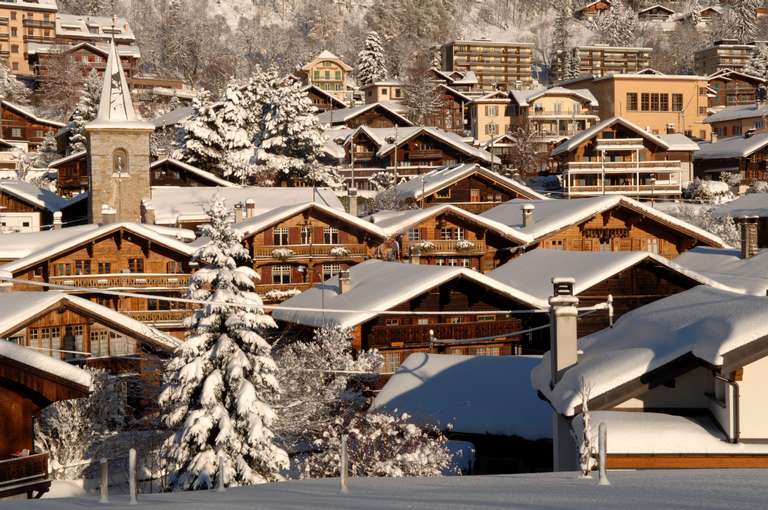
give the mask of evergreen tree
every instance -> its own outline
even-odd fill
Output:
[[[409,70],[403,85],[404,93],[403,104],[407,109],[407,117],[417,125],[423,125],[428,121],[428,117],[432,115],[441,108],[443,99],[440,94],[439,83],[433,79],[430,70],[429,63],[425,57],[420,57]]]
[[[362,86],[367,85],[380,80],[386,79],[387,75],[386,70],[386,64],[383,46],[378,34],[374,31],[370,31],[366,37],[364,49],[360,51],[358,56],[357,75],[358,85]]]
[[[748,64],[743,68],[743,72],[755,76],[765,79],[768,79],[768,45],[764,44],[758,44],[755,49]]]
[[[29,104],[31,95],[31,90],[16,78],[16,77],[3,62],[0,62],[0,98],[4,99],[10,102],[24,105]]]
[[[203,266],[192,276],[189,297],[209,302],[192,315],[190,335],[168,364],[165,375],[165,387],[160,397],[164,423],[176,432],[168,441],[168,455],[174,468],[170,482],[177,488],[206,488],[217,475],[220,459],[224,462],[224,482],[228,485],[247,485],[279,480],[288,463],[287,454],[275,445],[272,424],[276,417],[271,405],[279,394],[276,366],[271,356],[271,347],[259,333],[276,325],[262,310],[260,298],[253,291],[258,275],[250,266],[250,257],[239,236],[231,227],[230,212],[219,197],[215,197],[207,209],[211,224],[202,227],[202,235],[210,241],[195,252],[193,260]]]
[[[755,10],[759,5],[759,0],[735,0],[731,8],[732,16],[728,16],[733,25],[729,27],[729,33],[741,43],[750,43],[754,41],[757,31],[757,15]]]
[[[700,0],[692,0],[690,6],[690,10],[691,22],[694,27],[698,26],[703,20],[701,13],[702,8]]]
[[[58,151],[57,143],[53,132],[48,131],[46,134],[37,152],[34,162],[35,166],[39,168],[46,168],[52,162],[60,158]]]
[[[622,0],[615,0],[608,11],[596,16],[592,23],[592,27],[600,36],[602,42],[611,46],[629,46],[635,41],[635,33],[638,26],[637,13]]]
[[[94,68],[89,74],[84,84],[80,99],[70,121],[69,126],[70,129],[68,153],[78,152],[86,149],[85,125],[97,117],[101,93],[102,81]]]

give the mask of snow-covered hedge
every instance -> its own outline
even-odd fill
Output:
[[[733,218],[729,216],[723,217],[717,217],[713,215],[711,206],[698,204],[668,204],[659,208],[668,214],[685,221],[713,234],[718,236],[731,246],[739,246],[741,238],[739,230]]]
[[[458,242],[457,240],[455,247],[457,251],[468,250],[474,248],[475,244],[472,242],[468,240],[459,240]]]
[[[272,257],[279,259],[286,259],[294,256],[294,251],[290,249],[286,248],[275,248],[272,252]]]
[[[683,197],[692,200],[698,200],[704,203],[713,204],[721,204],[733,200],[735,197],[728,182],[716,181],[705,181],[697,178],[693,181],[689,182],[687,187],[683,191]]]
[[[433,250],[436,248],[435,244],[429,241],[423,241],[421,242],[416,244],[415,246],[419,251],[428,252]]]
[[[753,181],[749,188],[748,187],[747,193],[768,193],[768,182],[764,181]]]
[[[330,253],[331,256],[336,257],[342,257],[347,256],[351,253],[350,250],[344,247],[340,246],[336,246],[336,247],[331,248]]]
[[[284,290],[274,289],[267,292],[264,297],[265,301],[274,302],[280,302],[297,295],[301,293],[301,292],[298,288]]]

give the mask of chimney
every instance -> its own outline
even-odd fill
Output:
[[[358,214],[357,191],[357,189],[353,187],[348,187],[348,204],[349,214],[357,218]]]
[[[351,288],[351,281],[350,274],[349,270],[345,270],[340,272],[338,277],[339,279],[339,294],[344,294],[348,292]]]
[[[60,211],[55,211],[53,214],[53,230],[61,230],[63,224],[62,219],[62,212]]]
[[[248,219],[255,217],[255,201],[251,198],[250,198],[246,200],[245,205],[245,217]]]
[[[523,225],[524,228],[534,225],[534,214],[535,206],[532,204],[523,204],[521,206]]]
[[[549,298],[550,308],[550,328],[551,384],[552,388],[560,380],[566,371],[577,363],[577,335],[578,299],[574,294],[575,279],[571,278],[552,278],[553,290],[553,296]]]
[[[152,206],[142,202],[142,222],[146,224],[155,224],[156,222],[155,208]]]
[[[235,215],[234,223],[237,224],[241,223],[243,220],[244,213],[243,208],[243,204],[241,203],[236,203],[234,206],[234,217]]]
[[[101,208],[102,224],[111,224],[116,223],[117,215],[116,210],[107,204],[103,204]]]
[[[744,216],[737,219],[740,228],[741,238],[741,259],[747,259],[752,257],[758,253],[758,216]]]

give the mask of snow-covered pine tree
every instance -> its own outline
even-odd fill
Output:
[[[615,0],[607,11],[595,17],[592,22],[592,27],[599,35],[602,43],[608,44],[612,46],[631,46],[634,41],[636,32],[638,25],[638,20],[636,12],[626,4],[624,0]]]
[[[432,77],[428,59],[422,56],[418,58],[409,70],[403,86],[404,92],[403,104],[407,109],[407,117],[417,125],[424,125],[429,117],[441,108],[443,101],[439,85]]]
[[[271,347],[259,333],[275,326],[274,320],[263,313],[261,300],[253,290],[258,276],[249,264],[250,257],[239,236],[231,227],[231,214],[220,197],[215,197],[206,209],[211,223],[203,227],[201,235],[210,240],[195,252],[192,259],[202,266],[191,278],[189,297],[208,302],[192,316],[189,336],[169,363],[164,374],[165,387],[159,397],[164,423],[175,432],[168,440],[167,449],[173,472],[171,480],[174,487],[186,489],[205,488],[217,477],[220,457],[224,459],[225,483],[229,485],[247,485],[279,480],[288,463],[287,453],[275,445],[272,425],[276,417],[271,405],[279,395],[277,368],[271,356]]]
[[[38,149],[34,159],[34,165],[39,168],[46,168],[52,162],[60,158],[58,151],[57,143],[53,132],[48,131],[45,135],[43,141]]]
[[[757,18],[756,9],[760,4],[760,0],[734,0],[730,9],[734,16],[728,16],[732,23],[729,29],[730,37],[735,38],[742,43],[750,43],[754,41],[757,31]]]
[[[762,43],[758,44],[757,43],[755,48],[748,64],[743,68],[743,72],[755,76],[765,79],[768,79],[768,45]]]
[[[571,65],[572,55],[570,51],[571,29],[573,6],[573,0],[557,0],[555,6],[556,14],[552,29],[552,49],[553,53],[550,59],[552,70],[552,75],[558,80],[564,80],[569,72]]]
[[[28,87],[18,80],[14,74],[9,69],[4,62],[0,62],[0,98],[13,103],[25,105],[29,104],[31,96],[31,91]]]
[[[386,61],[383,46],[380,38],[377,32],[371,30],[366,37],[364,49],[360,51],[358,55],[357,74],[357,81],[360,86],[367,85],[374,82],[385,79],[387,75],[386,66]]]
[[[702,23],[703,19],[701,13],[702,8],[700,0],[692,0],[689,5],[690,5],[689,9],[691,20],[692,25],[695,27]]]
[[[86,149],[85,125],[97,117],[101,93],[102,81],[96,69],[92,69],[84,83],[82,92],[76,108],[69,123],[70,132],[68,142],[68,154],[84,150]]]
[[[221,133],[224,129],[218,111],[221,107],[221,103],[215,103],[212,99],[209,91],[203,90],[194,97],[192,106],[193,112],[191,116],[182,123],[183,138],[182,159],[186,162],[220,175],[224,175],[222,169],[227,150]],[[244,148],[248,143],[244,142]]]
[[[582,74],[581,69],[581,59],[577,51],[576,53],[572,53],[572,55],[568,63],[564,77],[565,80],[577,78]]]

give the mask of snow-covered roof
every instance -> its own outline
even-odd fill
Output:
[[[414,353],[407,358],[376,396],[369,411],[406,412],[417,425],[429,424],[444,430],[450,425],[452,431],[462,433],[516,436],[531,440],[551,438],[552,413],[550,407],[540,399],[530,384],[530,372],[541,360],[541,356],[469,356],[423,353]]]
[[[0,6],[7,7],[35,10],[42,10],[55,12],[57,9],[57,5],[56,0],[0,0]]]
[[[669,269],[693,280],[698,283],[728,290],[736,290],[717,283],[715,280],[702,275],[689,268],[658,255],[646,252],[589,252],[540,249],[530,251],[519,257],[513,259],[486,275],[543,300],[552,295],[551,279],[555,277],[571,277],[575,278],[574,294],[577,295],[623,271],[640,263],[649,262]]]
[[[86,371],[76,366],[61,360],[55,359],[42,352],[32,349],[27,348],[5,340],[0,340],[0,358],[5,358],[29,367],[33,369],[45,372],[59,378],[81,386],[85,388],[90,388],[92,383],[90,374]]]
[[[695,152],[700,150],[699,145],[694,141],[683,134],[679,133],[665,133],[657,135],[659,139],[665,142],[668,151],[678,151]]]
[[[74,14],[70,14],[59,12],[56,16],[56,34],[63,37],[68,37],[85,38],[93,40],[109,40],[113,38],[117,40],[122,44],[128,41],[134,41],[135,37],[126,18],[117,16],[116,23],[111,16],[94,16]],[[114,25],[115,31],[111,31]]]
[[[63,292],[51,291],[47,292],[18,292],[0,293],[0,307],[3,311],[0,321],[0,338],[9,336],[27,325],[30,319],[49,311],[54,307],[65,305],[85,312],[106,326],[115,328],[140,340],[166,351],[172,351],[181,345],[182,341],[174,337],[116,311],[89,300]]]
[[[239,187],[238,185],[217,176],[212,173],[178,160],[171,158],[166,158],[153,162],[150,166],[151,169],[155,168],[164,164],[170,164],[195,175],[210,182],[210,184],[225,187]]]
[[[582,144],[598,134],[603,130],[617,124],[619,124],[633,131],[642,137],[653,142],[659,146],[667,150],[695,150],[692,145],[686,143],[682,143],[682,139],[678,137],[670,138],[669,141],[674,144],[675,148],[671,148],[668,142],[660,136],[651,134],[636,124],[628,120],[621,117],[613,117],[602,121],[589,128],[578,133],[569,139],[557,146],[552,152],[551,156],[555,156],[569,152],[575,149]]]
[[[25,107],[23,107],[5,100],[0,100],[0,104],[3,107],[31,120],[34,123],[61,128],[67,124],[52,120],[40,117]]]
[[[459,278],[470,280],[496,292],[523,306],[534,308],[545,308],[547,303],[491,279],[479,272],[464,268],[444,266],[395,263],[373,259],[350,267],[350,289],[339,295],[339,277],[333,277],[278,305],[273,311],[273,319],[314,327],[325,326],[353,327],[377,316],[377,312],[388,310],[446,282]],[[322,307],[325,311],[315,311]]]
[[[599,106],[598,100],[590,90],[586,89],[570,89],[558,86],[554,86],[546,89],[516,90],[510,91],[510,94],[520,106],[529,106],[529,104],[539,98],[547,96],[554,96],[565,95],[577,97],[587,102],[592,106]]]
[[[152,198],[144,202],[146,206],[155,209],[155,224],[174,225],[185,222],[206,222],[208,217],[204,210],[211,200],[217,194],[226,200],[228,207],[232,208],[235,204],[251,199],[255,202],[257,214],[285,205],[315,201],[335,209],[344,210],[343,206],[334,192],[328,188],[319,188],[303,187],[193,187],[187,188],[155,187],[152,191]]]
[[[641,9],[638,11],[638,15],[643,14],[643,13],[657,9],[660,9],[665,11],[671,14],[673,14],[676,12],[674,10],[665,6],[661,4],[655,4],[648,7]]]
[[[596,398],[642,377],[648,373],[689,353],[704,363],[720,367],[724,362],[724,355],[768,334],[768,301],[765,297],[747,296],[705,286],[700,286],[654,302],[623,315],[612,327],[579,339],[580,356],[577,364],[567,370],[554,388],[550,388],[550,355],[545,353],[541,364],[532,371],[533,386],[546,397],[557,412],[571,416],[581,404],[579,393],[581,378],[592,388],[591,398]]]
[[[544,195],[540,194],[523,184],[492,171],[476,163],[466,163],[437,169],[404,182],[400,183],[396,186],[397,199],[402,201],[413,200],[419,200],[424,196],[430,195],[463,179],[473,175],[480,175],[494,182],[504,188],[532,199],[547,199]]]
[[[768,106],[762,105],[748,104],[750,105],[744,105],[730,106],[723,109],[706,117],[704,122],[711,124],[727,121],[755,118],[759,118],[764,116],[768,116]]]
[[[62,47],[62,44],[52,43],[29,42],[27,46],[27,53],[31,55],[40,54],[60,55],[75,52],[81,49],[85,49],[93,53],[106,57],[109,53],[108,44],[98,43],[93,42],[83,42],[70,46]],[[119,55],[136,58],[141,58],[141,52],[139,46],[132,44],[119,44],[117,50]]]
[[[572,225],[578,224],[600,213],[618,206],[622,206],[697,238],[708,244],[719,247],[729,247],[722,239],[704,230],[631,198],[622,196],[601,196],[566,200],[511,200],[482,213],[481,216],[499,222],[533,238],[537,239]],[[529,204],[534,206],[533,223],[524,228],[521,207]]]
[[[341,123],[345,123],[354,118],[376,108],[382,108],[402,122],[404,126],[413,126],[412,122],[397,112],[387,104],[379,102],[377,103],[372,103],[346,108],[329,110],[317,114],[318,121],[324,125],[331,125]]]
[[[380,211],[365,218],[376,225],[388,236],[393,236],[404,232],[408,229],[430,218],[443,214],[450,213],[466,220],[471,223],[484,227],[500,236],[519,244],[526,244],[532,242],[533,238],[492,219],[486,218],[450,204],[443,204],[429,207],[396,211]]]
[[[34,207],[53,212],[58,211],[65,207],[69,204],[69,200],[58,195],[46,189],[25,181],[15,180],[0,180],[0,190],[13,196]]]
[[[110,234],[118,230],[123,229],[179,253],[190,256],[194,253],[194,248],[188,244],[163,234],[144,224],[124,222],[102,225],[95,229],[85,228],[91,226],[74,227],[58,230],[46,231],[45,233],[50,235],[50,242],[44,245],[45,237],[35,238],[33,242],[40,243],[40,248],[21,258],[0,266],[0,274],[11,274],[78,246]],[[75,228],[82,229],[80,235],[66,236],[61,233]]]
[[[768,296],[768,250],[763,250],[749,258],[743,259],[739,250],[723,248],[697,247],[682,254],[674,260],[677,263],[722,284],[749,294],[760,296]]]
[[[98,229],[100,225],[89,224],[64,228],[57,230],[46,230],[35,232],[16,232],[0,235],[0,260],[12,260],[22,258],[46,247],[64,242],[71,238],[80,236],[87,232],[91,232]]]
[[[722,69],[708,76],[709,81],[716,79],[722,79],[726,81],[731,81],[731,76],[734,76],[761,83],[765,83],[766,79],[747,73],[743,71],[739,71],[730,69]],[[725,110],[732,108],[739,108],[737,107],[726,107]],[[755,105],[748,105],[753,107]]]
[[[52,162],[48,165],[48,168],[54,169],[66,163],[83,158],[87,155],[87,150],[81,150],[83,151],[78,151],[71,154],[65,157],[56,160]]]
[[[183,106],[167,112],[151,121],[156,129],[177,125],[188,119],[194,112],[194,108],[187,106]]]
[[[269,210],[257,215],[238,224],[233,228],[240,233],[243,238],[248,238],[279,222],[297,215],[309,209],[314,209],[319,212],[331,216],[340,222],[350,224],[375,236],[382,238],[386,237],[384,232],[377,226],[369,222],[352,215],[343,210],[336,209],[316,202],[307,202],[290,205],[286,205]]]
[[[745,158],[768,145],[768,133],[757,133],[749,137],[738,136],[721,139],[715,142],[703,142],[699,144],[700,149],[694,156],[695,160]]]
[[[317,94],[326,98],[331,103],[341,108],[345,108],[349,106],[345,102],[333,95],[317,86],[313,84],[308,84],[303,87],[301,91],[307,92],[312,91]]]
[[[353,68],[347,64],[339,57],[333,53],[327,50],[323,50],[322,52],[315,57],[307,64],[300,69],[307,71],[316,63],[320,61],[327,60],[332,60],[339,64],[343,69],[350,72]]]
[[[768,193],[749,193],[736,199],[717,206],[712,210],[712,214],[716,217],[730,216],[734,218],[749,216],[768,217]]]

